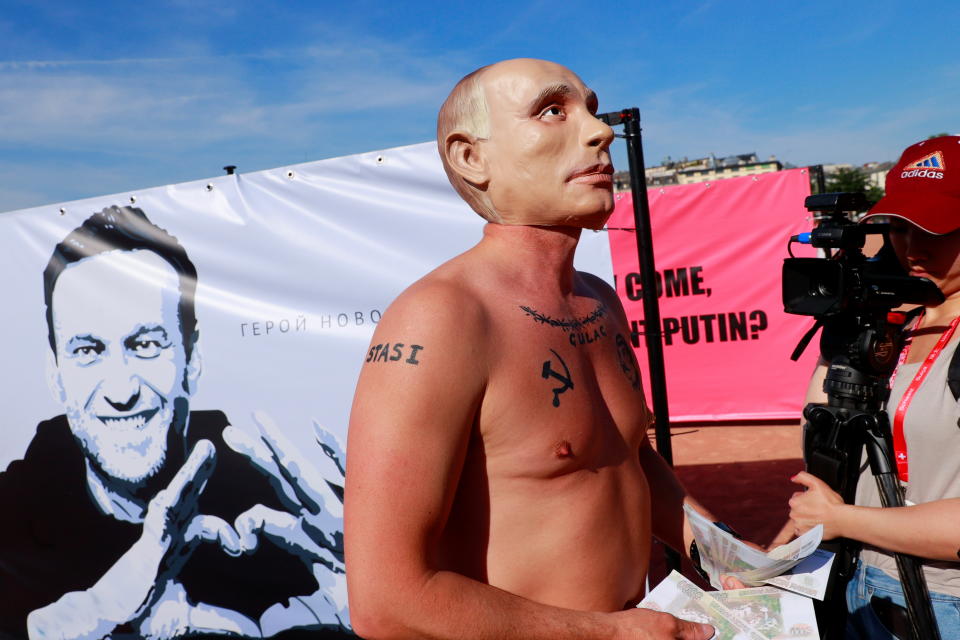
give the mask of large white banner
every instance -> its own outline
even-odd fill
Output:
[[[0,637],[38,637],[83,638],[235,634],[239,636],[334,637],[350,634],[342,555],[342,473],[347,424],[354,386],[375,325],[393,298],[416,279],[479,241],[483,223],[450,188],[432,143],[0,214],[4,347],[2,401],[6,414],[0,440],[0,489],[4,526],[0,528]],[[587,231],[576,264],[613,282],[607,234]],[[183,262],[196,266],[195,334],[189,321],[189,285]],[[160,257],[151,242],[159,243],[177,255]]]

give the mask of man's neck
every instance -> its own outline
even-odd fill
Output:
[[[107,482],[95,468],[86,460],[86,478],[88,487],[95,503],[101,512],[118,520],[135,523],[143,522],[148,502],[123,486],[118,486],[116,482]]]
[[[518,285],[530,284],[541,289],[549,283],[555,283],[562,295],[572,291],[575,271],[573,267],[574,255],[582,229],[576,227],[507,225],[491,223],[484,226],[484,235],[481,245],[497,257],[508,262],[512,271],[517,275]]]

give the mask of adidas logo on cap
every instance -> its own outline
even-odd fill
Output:
[[[960,134],[926,139],[907,147],[886,177],[886,193],[863,219],[869,219],[875,216],[894,216],[907,220],[928,233],[939,235],[960,232]],[[951,167],[948,173],[947,164]]]
[[[905,163],[900,178],[911,178],[915,177],[939,179],[943,179],[944,175],[945,165],[943,155],[939,150],[915,161]]]

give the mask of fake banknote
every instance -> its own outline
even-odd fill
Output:
[[[688,506],[684,506],[699,549],[701,566],[708,576],[711,586],[721,590],[720,575],[730,575],[736,577],[745,584],[753,586],[769,583],[811,597],[822,599],[829,567],[824,571],[813,572],[813,568],[821,568],[826,561],[822,556],[817,556],[818,560],[810,565],[811,571],[792,574],[790,578],[783,578],[782,574],[786,573],[814,554],[822,539],[823,527],[819,525],[789,543],[766,553],[750,546],[718,527]]]
[[[674,570],[642,600],[638,607],[669,613],[679,618],[695,622],[712,624],[716,631],[712,640],[769,640],[760,632],[752,628],[722,604]]]
[[[737,618],[759,632],[768,640],[816,640],[819,636],[812,600],[808,597],[789,592],[775,587],[767,586],[755,588],[710,592],[706,594],[721,603]]]
[[[835,554],[826,550],[818,549],[784,574],[764,580],[765,584],[772,585],[795,593],[823,601],[831,569]]]
[[[713,625],[716,630],[713,640],[817,640],[819,636],[812,600],[774,587],[763,587],[735,590],[705,592],[678,573],[674,571],[646,596],[638,606],[669,613],[681,619]]]

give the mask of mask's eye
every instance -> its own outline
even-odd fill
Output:
[[[544,109],[540,114],[540,118],[547,117],[555,118],[564,116],[564,111],[562,107],[558,105],[552,105]]]

